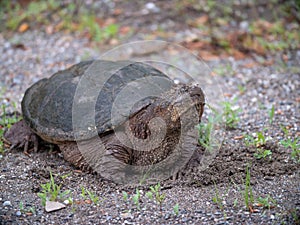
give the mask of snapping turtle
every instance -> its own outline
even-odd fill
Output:
[[[163,161],[175,151],[177,145],[183,145],[183,133],[194,129],[195,125],[200,122],[204,107],[204,94],[198,86],[176,85],[163,73],[151,66],[143,63],[126,61],[115,62],[98,60],[81,62],[63,71],[59,71],[48,79],[42,79],[26,90],[22,103],[23,120],[15,124],[4,136],[13,146],[28,148],[28,142],[34,141],[35,150],[37,148],[35,135],[48,142],[57,144],[67,161],[78,167],[90,167],[110,179],[120,178],[120,171],[124,172],[127,165],[135,166],[148,167]],[[186,146],[196,147],[197,143],[197,138]]]

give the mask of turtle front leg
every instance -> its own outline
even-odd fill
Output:
[[[12,126],[9,130],[5,132],[4,137],[4,141],[10,145],[11,145],[10,150],[19,148],[23,148],[23,152],[27,155],[29,155],[28,151],[29,151],[30,146],[33,142],[34,153],[38,151],[38,136],[34,133],[31,130],[26,124],[24,120],[22,120],[12,125]]]

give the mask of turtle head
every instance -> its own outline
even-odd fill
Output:
[[[173,102],[172,105],[173,116],[172,121],[176,120],[181,117],[181,116],[192,108],[196,109],[195,110],[198,115],[199,121],[200,123],[201,119],[204,109],[205,102],[205,98],[204,94],[202,90],[199,86],[195,85],[181,85],[175,88],[175,90],[174,99],[170,100]]]

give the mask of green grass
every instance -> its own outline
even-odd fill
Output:
[[[61,191],[61,185],[56,184],[52,175],[52,173],[50,170],[50,181],[45,184],[41,184],[42,192],[41,192],[37,194],[40,198],[42,202],[43,207],[44,206],[46,205],[46,201],[53,201],[60,200],[62,201],[67,199],[72,201],[72,199],[67,197],[70,193],[71,191],[69,190]]]
[[[153,199],[153,195],[154,195],[154,199],[159,206],[161,213],[162,211],[162,205],[166,197],[164,193],[161,193],[161,188],[160,183],[159,183],[154,186],[150,186],[150,191],[146,193],[147,197],[150,197],[148,198]]]
[[[253,208],[254,198],[251,183],[251,177],[249,165],[248,167],[247,165],[246,172],[245,185],[243,194],[244,200],[245,205],[247,209],[251,210],[252,206]]]
[[[284,136],[283,140],[280,141],[280,144],[286,148],[290,148],[291,150],[291,158],[297,162],[298,163],[300,163],[300,138],[298,137],[291,138],[289,134],[289,130],[285,127],[282,124],[280,127],[284,134]]]
[[[179,205],[177,202],[173,208],[173,211],[176,216],[180,215],[179,214]]]
[[[35,207],[31,206],[33,207],[24,207],[23,201],[20,201],[19,206],[19,208],[20,212],[24,213],[28,213],[29,212],[33,214],[37,213],[36,212]]]
[[[224,206],[222,202],[223,201],[219,194],[218,188],[217,187],[215,183],[214,182],[214,187],[215,193],[212,199],[213,202],[218,205],[219,209],[222,210],[224,209]]]
[[[231,129],[235,129],[236,128],[238,123],[240,120],[238,116],[238,113],[242,110],[238,107],[234,106],[235,102],[236,104],[237,99],[235,99],[231,102],[227,101],[222,103],[223,107],[223,119],[225,123],[226,127],[227,128]]]
[[[258,198],[257,201],[259,204],[265,208],[269,209],[270,210],[271,208],[276,206],[277,204],[275,200],[269,195],[268,194],[265,198],[261,197]]]
[[[100,201],[100,198],[94,193],[83,187],[81,187],[81,193],[80,195],[85,199],[83,200],[90,199],[95,205],[99,205]]]
[[[140,197],[141,197],[139,189],[137,187],[135,195],[132,197],[132,200],[134,204],[135,204],[137,209],[140,210],[140,206],[139,201],[140,203]]]
[[[275,107],[273,104],[272,107],[270,111],[269,112],[269,124],[272,124],[273,122],[274,117],[275,113]]]
[[[128,193],[124,191],[122,191],[123,199],[124,201],[128,201]]]
[[[300,138],[296,137],[298,138],[290,139],[292,138],[286,138],[280,142],[282,146],[283,145],[286,148],[290,148],[292,150],[291,153],[291,158],[297,162],[300,163]]]
[[[197,127],[198,129],[199,134],[199,138],[198,140],[199,144],[207,149],[210,149],[211,147],[211,137],[215,122],[214,117],[210,116],[208,118],[208,122],[206,123],[201,122]]]
[[[256,152],[254,153],[254,157],[256,157],[258,159],[260,159],[268,157],[270,158],[272,154],[272,151],[265,148],[265,146],[269,138],[264,135],[264,132],[267,129],[263,129],[265,130],[263,131],[256,132],[255,135],[257,137],[254,137],[250,135],[245,135],[245,139],[244,139],[246,146],[251,146],[256,148]]]
[[[271,150],[266,150],[261,148],[257,148],[256,153],[254,153],[254,157],[258,158],[256,159],[266,158],[268,155],[270,159],[270,156],[271,158],[272,152]]]

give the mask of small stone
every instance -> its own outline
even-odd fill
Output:
[[[108,215],[107,217],[106,215],[106,220],[111,220],[112,218],[112,216]]]
[[[274,220],[275,218],[276,217],[272,214],[270,217],[271,220]]]
[[[71,203],[68,199],[63,202],[66,206],[67,205],[71,204]]]
[[[19,211],[17,211],[16,213],[16,217],[17,215],[18,217],[22,215],[23,214]]]
[[[170,214],[166,214],[164,218],[166,220],[168,220],[170,218]]]
[[[124,218],[130,218],[131,216],[131,214],[129,213],[121,213],[121,217]]]
[[[248,30],[249,26],[249,22],[247,21],[243,21],[239,23],[241,24],[239,25],[242,30]]]
[[[152,12],[158,13],[159,11],[160,13],[160,8],[157,7],[154,3],[150,2],[146,4],[145,7],[147,9]]]
[[[45,208],[46,212],[50,212],[54,211],[59,210],[66,207],[64,204],[58,202],[50,201],[46,201],[46,205]]]
[[[5,201],[3,204],[4,208],[6,206],[12,206],[10,201]]]

